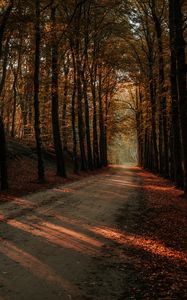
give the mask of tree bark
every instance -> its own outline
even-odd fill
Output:
[[[166,98],[165,93],[166,95],[165,86],[164,61],[163,56],[163,52],[162,31],[162,27],[160,17],[157,15],[155,5],[155,0],[151,0],[151,7],[153,19],[155,27],[156,34],[158,47],[159,72],[159,102],[160,108],[159,129],[159,134],[160,164],[160,168],[161,174],[162,172],[165,177],[168,177],[169,173],[169,169],[168,148],[168,133],[166,105]]]
[[[1,117],[0,118],[0,167],[1,185],[1,190],[6,190],[8,187],[8,181],[7,164],[7,156],[6,145],[6,141],[4,127],[3,121]]]
[[[81,77],[80,62],[78,57],[76,61],[77,67],[77,80],[76,78],[77,86],[77,90],[78,108],[78,124],[79,136],[79,140],[81,159],[81,168],[82,170],[86,170],[87,168],[86,156],[85,151],[85,146],[84,139],[85,141],[84,135],[84,131],[83,133],[84,128],[83,115],[82,102],[83,98],[82,94]]]
[[[186,71],[187,69],[185,59],[185,49],[186,45],[183,33],[183,24],[182,5],[182,1],[174,0],[170,0],[169,4],[170,12],[170,17],[173,23],[173,28],[170,28],[170,32],[172,41],[172,46],[175,52],[176,58],[176,66],[177,74],[176,72],[177,86],[178,97],[179,111],[179,121],[180,127],[182,158],[183,174],[184,192],[187,193],[187,90]],[[174,31],[174,37],[172,35]]]
[[[84,26],[84,48],[83,53],[84,51],[83,58],[83,64],[82,79],[83,87],[84,107],[85,119],[86,133],[87,155],[88,167],[91,170],[93,170],[93,164],[92,149],[90,131],[90,115],[88,97],[88,54],[89,38],[89,34],[88,30],[89,26],[90,8],[90,3],[88,3],[88,8],[86,4],[84,6],[84,21],[85,19]]]
[[[17,103],[17,86],[16,88],[19,73],[20,69],[21,60],[21,56],[22,40],[22,36],[21,39],[19,47],[18,62],[17,69],[14,73],[13,90],[13,106],[12,117],[12,121],[11,136],[14,137],[15,135],[15,121],[16,117]]]
[[[104,123],[103,109],[102,90],[102,70],[100,65],[100,67],[98,76],[99,78],[98,90],[99,106],[99,119],[100,137],[100,144],[99,142],[100,150],[100,162],[101,166],[104,166],[105,164],[105,140]]]
[[[76,93],[77,89],[76,76],[76,66],[75,57],[72,45],[71,47],[72,58],[73,64],[73,89],[71,101],[71,118],[72,124],[73,142],[73,153],[74,171],[76,173],[78,173],[79,169],[78,161],[77,150],[77,143],[76,126],[76,116],[75,111],[76,111],[75,107]]]
[[[51,17],[53,34],[52,49],[52,78],[51,87],[52,95],[51,93],[52,105],[52,119],[53,139],[56,157],[56,161],[57,175],[59,176],[66,177],[65,161],[64,160],[62,145],[60,133],[59,120],[59,114],[58,93],[58,44],[55,29],[56,31],[56,8],[52,6],[51,11]]]
[[[98,123],[97,116],[97,106],[96,87],[97,71],[96,52],[96,43],[94,40],[93,58],[92,67],[90,71],[91,85],[92,94],[93,102],[93,159],[94,167],[96,168],[100,167],[99,146],[98,143],[98,136],[97,121]]]
[[[81,78],[81,72],[82,72],[81,68],[80,49],[80,43],[81,39],[80,34],[80,22],[82,13],[82,9],[80,5],[78,12],[75,24],[76,28],[76,33],[75,52],[76,70],[76,74],[77,78],[76,79],[77,89],[77,93],[78,113],[78,125],[79,141],[81,160],[81,167],[82,171],[87,169],[87,165],[85,149],[85,138],[84,129],[85,129],[83,117],[83,107],[82,103],[83,99],[82,85]]]
[[[152,150],[153,160],[153,166],[152,170],[157,173],[158,171],[158,154],[157,141],[157,137],[156,118],[156,97],[154,84],[153,67],[153,56],[151,59],[151,61],[149,61],[149,88],[151,100],[151,124],[152,122],[151,139]],[[152,54],[150,55],[152,56]],[[152,50],[151,51],[152,53]]]
[[[171,56],[170,61],[171,67],[170,71],[171,91],[170,90],[171,96],[171,119],[172,123],[171,130],[172,131],[171,136],[172,140],[171,157],[173,167],[173,171],[172,171],[174,179],[178,187],[183,187],[183,179],[182,160],[180,131],[179,116],[178,90],[177,85],[177,71],[176,52],[174,48],[175,32],[175,25],[174,12],[172,2],[171,0],[169,3],[169,16],[170,38],[170,46]]]
[[[68,79],[69,69],[69,56],[67,59],[67,62],[64,62],[64,89],[63,106],[62,120],[63,132],[63,148],[66,152],[68,147],[67,144],[67,110],[68,92],[68,83],[69,77]]]
[[[7,163],[7,159],[6,140],[4,127],[4,123],[2,118],[0,115],[0,165],[1,185],[1,190],[4,190],[8,188],[8,180]],[[0,61],[2,57],[2,55],[3,39],[6,26],[8,20],[11,13],[13,7],[14,1],[12,0],[9,5],[3,16],[0,26]],[[1,86],[1,90],[0,92],[2,93],[3,88],[5,81],[5,75],[6,73],[4,69],[4,78],[2,78]],[[7,64],[4,64],[4,68],[5,66]]]
[[[45,178],[44,165],[42,153],[42,141],[41,137],[40,120],[40,113],[39,92],[39,82],[40,62],[40,44],[41,40],[40,27],[40,0],[35,0],[35,14],[36,18],[35,25],[35,56],[34,77],[34,101],[35,121],[34,125],[35,133],[36,145],[37,149],[38,163],[38,180],[43,182]]]

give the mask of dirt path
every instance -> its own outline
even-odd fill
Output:
[[[90,177],[84,180],[42,192],[19,198],[9,197],[1,200],[0,211],[0,300],[27,300],[88,299],[92,300],[143,299],[187,299],[187,279],[186,272],[187,256],[185,252],[185,240],[186,230],[184,226],[186,220],[184,210],[186,200],[181,198],[179,207],[177,200],[171,203],[167,201],[169,189],[173,191],[166,181],[162,181],[162,186],[169,188],[165,191],[160,193],[167,196],[163,203],[159,202],[160,196],[157,188],[153,201],[151,197],[152,193],[151,186],[160,187],[154,176],[148,175],[137,168],[113,168],[107,173]],[[164,211],[170,209],[171,214],[165,213],[166,218],[165,222],[157,224],[160,219],[157,214]],[[173,213],[181,219],[175,223],[168,219]],[[177,195],[172,195],[176,199]]]

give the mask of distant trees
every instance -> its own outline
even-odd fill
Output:
[[[118,164],[137,163],[137,139],[140,135],[141,130],[139,117],[141,116],[138,112],[136,100],[136,89],[132,82],[126,82],[126,85],[122,84],[122,88],[118,91],[111,104],[112,115],[112,119],[110,123],[110,135],[108,149],[109,147],[109,158],[110,162],[114,164]]]

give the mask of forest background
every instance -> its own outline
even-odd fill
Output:
[[[33,1],[13,0],[7,1],[1,0],[0,5],[0,144],[1,188],[8,188],[7,158],[5,137],[18,139],[36,149],[38,163],[37,176],[40,182],[45,181],[44,153],[46,148],[55,152],[57,176],[67,177],[67,154],[72,159],[74,171],[99,169],[107,165],[109,160],[119,162],[115,155],[123,145],[119,141],[123,140],[133,146],[130,151],[130,159],[135,159],[135,148],[137,139],[139,165],[172,180],[187,192],[187,143],[186,34],[187,0],[153,0],[79,1],[37,0]]]

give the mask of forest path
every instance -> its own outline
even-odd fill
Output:
[[[183,223],[174,224],[172,220],[167,233],[163,223],[154,224],[160,220],[154,218],[168,205],[172,217],[172,205],[165,200],[164,206],[160,204],[159,188],[162,195],[167,195],[169,188],[172,193],[172,188],[167,182],[157,178],[156,176],[144,173],[139,168],[131,167],[113,168],[105,173],[89,177],[87,179],[19,198],[13,197],[7,197],[0,207],[0,266],[0,300],[24,300],[91,299],[109,300],[126,299],[186,299],[187,292],[185,283],[187,279],[185,273],[187,258],[185,251]],[[151,189],[145,189],[151,185],[157,187],[157,195],[154,206],[150,199]],[[173,202],[173,208],[180,219],[184,221],[183,208],[179,205]],[[179,240],[176,244],[176,238],[172,238],[175,225],[182,231],[178,236]],[[156,181],[162,182],[161,187]],[[167,244],[168,231],[169,233],[169,240]],[[182,199],[180,203],[187,203]],[[166,190],[161,189],[166,186]],[[158,224],[162,227],[158,229]]]

